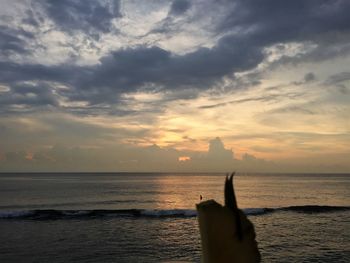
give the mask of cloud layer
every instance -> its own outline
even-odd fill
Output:
[[[224,34],[212,48],[201,47],[194,51],[183,55],[177,55],[163,48],[142,44],[133,48],[123,47],[118,50],[112,50],[100,58],[96,65],[80,66],[69,61],[51,66],[34,63],[17,63],[8,59],[1,62],[0,81],[11,89],[7,93],[15,93],[20,82],[34,82],[37,87],[43,81],[59,83],[68,87],[65,91],[54,90],[60,95],[71,101],[87,101],[91,104],[119,102],[121,94],[132,92],[146,88],[166,90],[189,89],[206,90],[219,83],[226,76],[231,76],[235,73],[253,69],[265,59],[264,48],[278,44],[282,44],[290,41],[311,42],[320,47],[325,42],[332,41],[332,34],[348,34],[350,27],[347,17],[349,3],[345,1],[296,1],[289,3],[281,3],[277,1],[264,1],[264,4],[258,5],[253,1],[237,1],[233,3],[226,3],[228,11],[221,15],[221,21],[217,25],[215,34]],[[95,32],[107,34],[111,31],[113,21],[121,17],[119,1],[106,2],[64,1],[44,1],[39,3],[47,19],[54,23],[55,30],[60,30],[64,33],[73,34],[77,30],[87,37]],[[11,52],[18,54],[30,52],[23,47],[36,36],[33,32],[1,26],[2,53]],[[169,14],[183,14],[191,5],[185,1],[174,1],[170,8]],[[56,89],[51,85],[42,85],[42,89]]]
[[[337,135],[349,134],[350,128],[346,121],[349,98],[349,73],[346,68],[350,60],[350,25],[348,17],[349,1],[309,0],[286,1],[265,0],[258,3],[252,0],[221,1],[189,1],[185,0],[163,1],[152,0],[142,4],[131,1],[108,0],[90,1],[75,0],[49,1],[4,1],[0,16],[0,117],[2,130],[34,127],[38,123],[51,127],[55,126],[43,114],[58,118],[63,126],[68,120],[84,127],[83,122],[104,131],[109,123],[117,139],[116,144],[134,144],[141,147],[154,144],[181,149],[196,147],[200,153],[210,139],[217,136],[227,139],[254,136],[252,141],[229,142],[247,159],[253,154],[273,159],[277,156],[256,149],[274,148],[282,134],[294,135],[295,140],[284,146],[296,156],[310,153],[299,151],[296,134],[311,133],[315,139],[319,133],[333,136],[327,143],[338,142],[332,153],[349,154],[348,144]],[[36,144],[24,143],[20,146],[18,137],[7,134],[9,142],[4,143],[4,148],[19,147],[21,152],[55,145],[60,137],[58,132],[51,136],[51,142],[36,140]],[[99,149],[105,147],[103,136],[95,142],[81,141],[79,145],[92,144]],[[309,139],[320,147],[321,141]],[[260,129],[262,136],[257,136],[256,129]],[[69,135],[61,135],[68,141]]]

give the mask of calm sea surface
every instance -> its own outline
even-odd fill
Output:
[[[0,262],[172,262],[177,261],[200,262],[201,248],[195,208],[201,194],[204,199],[214,199],[223,204],[224,174],[70,174],[0,174]],[[255,226],[259,246],[264,262],[350,262],[350,175],[338,175],[334,174],[322,175],[301,175],[236,174],[235,187],[239,207],[243,209]]]

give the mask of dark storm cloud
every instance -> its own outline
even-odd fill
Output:
[[[74,75],[73,71],[77,71],[77,74],[84,71],[82,68],[77,66],[61,65],[50,66],[38,64],[21,64],[13,62],[0,62],[0,83],[7,83],[11,85],[16,82],[21,81],[35,81],[42,80],[57,81],[62,83],[66,83],[72,81]]]
[[[249,0],[226,3],[227,9],[217,30],[218,34],[224,34],[212,48],[201,48],[184,55],[177,55],[158,47],[139,46],[134,48],[126,48],[111,52],[100,59],[100,63],[90,66],[79,66],[68,64],[49,66],[34,64],[21,64],[6,62],[0,62],[0,83],[5,84],[11,87],[17,85],[19,81],[51,81],[65,84],[69,89],[59,91],[61,95],[72,101],[87,101],[92,105],[104,103],[109,104],[121,101],[121,94],[148,88],[162,90],[182,91],[188,89],[200,91],[210,88],[224,77],[234,73],[253,69],[264,60],[264,48],[272,45],[294,41],[307,41],[318,44],[326,42],[332,44],[331,33],[348,32],[350,28],[348,13],[350,6],[350,1],[316,1],[312,0],[282,1],[267,0],[258,2]],[[120,16],[119,1],[113,1],[106,4],[96,1],[54,1],[41,2],[50,18],[63,30],[70,33],[78,30],[90,34],[97,32],[106,33],[111,29],[112,19]],[[174,1],[169,13],[182,14],[191,6],[188,1]],[[4,45],[20,54],[23,50],[17,39],[7,36],[8,40],[3,41]],[[304,81],[312,81],[312,74],[305,77]],[[14,93],[14,88],[9,91]]]
[[[272,64],[277,67],[282,64],[290,63],[311,62],[318,62],[349,54],[350,50],[349,42],[350,36],[350,23],[348,17],[348,10],[350,10],[350,2],[345,0],[332,1],[328,0],[303,0],[289,1],[267,0],[257,2],[253,0],[244,1],[239,0],[234,2],[229,1],[227,11],[216,30],[221,33],[230,32],[237,32],[236,38],[246,37],[251,42],[261,47],[264,47],[291,42],[298,42],[310,44],[316,44],[311,52],[309,51],[302,55],[292,56],[284,56]]]
[[[170,9],[169,14],[174,15],[180,15],[187,11],[191,6],[191,3],[189,1],[185,0],[176,0],[174,1],[173,1]]]
[[[218,29],[224,31],[235,29],[242,29],[246,31],[248,35],[252,35],[256,41],[262,44],[279,43],[291,40],[296,41],[300,40],[311,39],[319,34],[322,34],[336,30],[340,32],[348,30],[350,25],[348,17],[348,11],[350,7],[350,2],[345,0],[331,1],[333,0],[301,0],[289,1],[267,0],[257,2],[253,0],[238,0],[232,6],[232,12],[229,12],[222,21]]]
[[[231,46],[232,39],[222,39],[218,45],[212,49],[203,48],[191,53],[181,56],[174,55],[168,51],[162,49],[158,47],[140,47],[136,49],[127,49],[114,52],[100,60],[101,64],[94,66],[89,77],[78,84],[85,88],[85,92],[96,93],[94,91],[119,93],[133,91],[150,83],[154,83],[164,89],[181,89],[193,87],[199,89],[204,89],[208,88],[221,77],[235,71],[241,71],[249,69],[253,67],[263,59],[260,49],[246,46],[247,48],[243,50],[239,50],[234,44]],[[102,97],[96,96],[93,99],[97,101],[106,99],[101,93]]]
[[[22,19],[22,23],[28,25],[35,27],[38,27],[40,24],[40,22],[43,22],[43,18],[41,17],[37,17],[35,13],[31,10],[29,8],[26,12],[26,17]]]
[[[119,0],[104,1],[84,0],[51,0],[47,1],[45,0],[40,2],[47,14],[49,18],[53,20],[57,26],[62,30],[69,33],[73,33],[76,31],[81,31],[88,34],[102,33],[106,33],[110,32],[112,25],[112,20],[121,16]]]
[[[28,41],[32,40],[34,37],[32,33],[22,30],[13,29],[5,26],[0,26],[0,54],[6,57],[12,54],[19,54],[23,55],[24,54],[29,53],[27,42]]]
[[[180,16],[185,17],[184,14],[185,14],[187,10],[191,8],[191,4],[189,1],[185,0],[174,0],[171,5],[168,14],[164,19],[157,23],[155,27],[150,31],[146,34],[143,36],[148,36],[154,34],[164,34],[162,35],[171,37],[175,32],[175,34],[180,31],[181,31],[180,26],[182,23],[179,24],[178,21],[174,21]]]
[[[35,65],[22,65],[14,63],[0,63],[0,81],[6,83],[18,81],[41,80],[54,81],[69,84],[72,88],[63,94],[75,100],[88,100],[92,104],[104,102],[113,102],[119,99],[120,94],[137,90],[147,84],[153,83],[164,89],[208,88],[221,77],[233,71],[242,71],[253,67],[264,58],[257,48],[250,47],[242,51],[229,44],[233,40],[223,38],[214,49],[203,48],[191,53],[181,56],[174,55],[170,52],[157,47],[141,47],[134,49],[126,49],[114,52],[102,58],[99,64],[92,66],[78,67],[63,65],[51,66]]]
[[[58,106],[58,103],[53,93],[51,88],[47,85],[43,85],[37,86],[39,85],[21,84],[16,84],[11,86],[11,90],[0,96],[0,108],[2,108],[12,104],[19,105],[26,105],[30,106],[47,105]]]

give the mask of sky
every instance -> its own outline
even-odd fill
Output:
[[[68,171],[91,172],[284,172],[350,173],[350,0],[295,0],[291,1],[269,0],[173,0],[138,0],[0,0],[0,172]]]

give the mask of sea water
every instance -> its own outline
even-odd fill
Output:
[[[224,174],[177,174],[125,173],[105,174],[101,173],[21,174],[0,174],[0,262],[200,262],[201,248],[195,206],[201,194],[203,200],[214,199],[223,204]],[[237,174],[234,179],[235,189],[239,206],[248,216],[255,226],[259,248],[264,262],[350,262],[350,175],[332,174]]]

